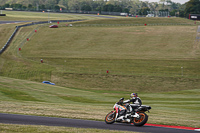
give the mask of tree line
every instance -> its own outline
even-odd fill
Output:
[[[189,13],[190,14],[200,14],[200,1],[198,0],[190,0],[189,2],[182,4],[174,2],[170,0],[161,0],[158,2],[151,2],[145,1],[145,2],[138,0],[3,0],[0,4],[0,9],[11,8],[15,10],[36,10],[34,11],[47,10],[58,11],[62,10],[63,11],[67,10],[82,11],[96,11],[100,13],[104,11],[105,12],[122,12],[134,15],[147,15],[149,11],[164,11],[169,12],[171,16],[187,17]]]

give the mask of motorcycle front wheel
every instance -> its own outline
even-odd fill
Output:
[[[113,124],[115,121],[116,112],[111,112],[107,114],[105,118],[105,122],[108,124]]]
[[[148,115],[146,113],[142,112],[139,112],[141,113],[137,113],[141,116],[138,118],[134,118],[133,120],[133,124],[136,126],[143,126],[145,123],[146,125],[146,123],[148,120]]]

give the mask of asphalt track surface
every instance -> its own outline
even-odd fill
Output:
[[[0,113],[0,123],[11,124],[15,124],[32,125],[36,125],[55,126],[71,127],[82,128],[89,128],[104,129],[111,130],[130,131],[138,132],[153,133],[192,133],[197,131],[192,130],[188,130],[169,128],[158,127],[148,126],[136,127],[136,126],[129,124],[118,123],[110,124],[106,124],[105,122],[99,121],[84,120],[76,119],[60,118],[50,117],[32,116],[26,115],[8,114]]]
[[[33,22],[31,21],[1,21],[0,19],[0,24],[12,24],[16,23],[29,22]],[[86,15],[89,16],[97,17],[110,18],[116,18],[114,17],[104,16],[90,15]]]
[[[0,24],[8,24],[17,23],[28,22],[32,22],[30,21],[0,21]]]

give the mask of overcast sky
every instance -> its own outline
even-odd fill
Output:
[[[173,2],[184,4],[184,3],[190,1],[188,0],[170,0]],[[159,2],[161,0],[141,0],[139,1],[144,1],[155,2]]]

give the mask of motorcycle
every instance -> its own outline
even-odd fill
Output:
[[[125,119],[118,119],[119,117],[120,105],[116,104],[113,106],[114,110],[114,111],[109,112],[106,116],[105,118],[105,122],[108,124],[113,124],[114,122],[127,123],[132,124],[132,123],[136,126],[143,126],[148,120],[148,116],[145,112],[150,110],[151,108],[152,107],[145,105],[143,105],[139,106],[141,105],[132,104],[126,103],[128,104],[124,104],[126,105],[124,106],[126,110]]]

